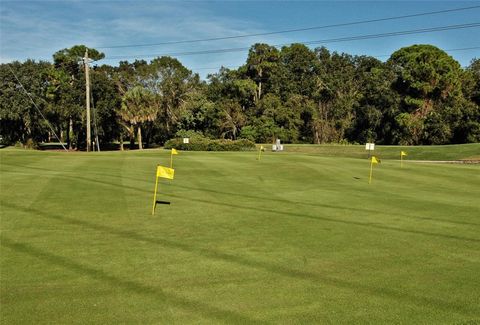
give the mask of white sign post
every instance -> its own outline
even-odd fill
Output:
[[[370,158],[371,152],[374,151],[375,144],[373,143],[366,143],[365,148],[366,151],[367,149],[368,153],[368,158]]]
[[[375,146],[375,144],[373,143],[367,143],[366,146],[366,150],[373,151]]]

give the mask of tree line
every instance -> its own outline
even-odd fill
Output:
[[[279,137],[285,143],[366,143],[413,145],[480,142],[480,60],[474,59],[466,69],[441,49],[431,45],[415,45],[399,49],[385,62],[370,56],[356,56],[343,53],[331,52],[325,47],[311,49],[302,44],[294,44],[278,49],[267,44],[254,44],[250,49],[245,64],[236,69],[221,68],[203,80],[173,57],[159,57],[152,60],[121,61],[118,66],[96,65],[91,70],[91,81],[94,127],[101,144],[130,141],[130,148],[162,144],[173,137],[242,138],[261,143],[268,143]],[[82,58],[87,48],[81,45],[55,52],[52,63],[41,61],[12,62],[0,65],[0,134],[4,144],[22,143],[27,146],[35,146],[42,142],[54,141],[53,133],[39,112],[44,115],[60,138],[71,149],[81,149],[86,147],[85,70]],[[104,54],[89,47],[89,55],[94,60],[104,59]],[[20,84],[22,84],[39,109],[34,106]]]

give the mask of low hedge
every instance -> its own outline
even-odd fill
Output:
[[[189,143],[185,144],[182,138],[177,138],[171,139],[166,142],[164,146],[165,149],[169,149],[174,148],[179,150],[190,151],[251,151],[256,150],[255,143],[249,140],[243,139],[236,140],[222,139],[214,140],[206,138],[195,137],[190,139]]]

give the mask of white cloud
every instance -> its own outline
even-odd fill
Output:
[[[0,29],[1,35],[0,46],[0,55],[6,60],[16,59],[23,60],[27,58],[50,60],[54,52],[78,44],[94,47],[133,44],[139,44],[232,36],[255,33],[260,33],[265,31],[259,23],[234,17],[214,15],[206,3],[181,3],[113,1],[87,2],[77,1],[61,2],[48,1],[42,2],[5,3],[0,10]],[[137,55],[146,53],[153,54],[237,47],[249,47],[256,38],[238,38],[228,40],[147,47],[112,49],[103,49],[107,56]],[[241,65],[244,61],[247,53],[232,53],[230,54],[201,55],[178,58],[188,67],[214,67],[224,65]],[[205,75],[213,71],[202,70],[200,74]],[[280,42],[284,41],[281,36],[276,38]],[[109,64],[115,64],[115,61],[104,61]]]

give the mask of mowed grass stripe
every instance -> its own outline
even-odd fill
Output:
[[[54,179],[55,187],[72,187],[81,194],[88,183],[92,192],[85,192],[86,198],[105,197],[106,204],[74,204],[73,208],[35,205],[17,208],[9,218],[23,215],[44,219],[45,226],[61,227],[72,239],[70,244],[60,235],[48,242],[32,240],[19,228],[2,251],[2,268],[8,279],[2,281],[2,293],[9,296],[6,312],[8,318],[40,321],[57,320],[97,323],[125,322],[176,323],[322,322],[353,322],[450,323],[473,320],[478,314],[474,301],[478,291],[479,251],[478,235],[469,228],[473,225],[438,222],[452,217],[448,208],[459,210],[465,223],[478,224],[478,216],[472,213],[475,206],[469,195],[467,208],[462,208],[463,193],[437,185],[469,172],[464,187],[473,195],[476,189],[473,177],[478,169],[448,169],[438,165],[439,173],[422,178],[419,190],[401,177],[403,172],[384,162],[379,176],[370,187],[367,182],[369,164],[363,160],[268,154],[258,163],[252,153],[182,153],[175,157],[176,178],[173,182],[162,181],[160,198],[169,200],[171,205],[158,205],[155,216],[150,216],[155,164],[168,164],[170,158],[166,152],[156,150],[139,153],[104,153],[90,158],[87,169],[82,163],[77,172]],[[408,187],[411,197],[396,198]],[[399,176],[394,183],[387,181],[392,174]],[[424,201],[430,181],[431,197]],[[423,171],[419,169],[410,172],[421,176]],[[46,297],[48,302],[38,304],[38,300]],[[67,307],[62,301],[74,301]],[[63,200],[72,199],[64,192]]]
[[[63,266],[68,270],[78,271],[81,275],[87,275],[92,278],[99,278],[120,287],[124,286],[127,290],[156,295],[164,299],[162,303],[157,306],[161,309],[159,314],[165,322],[171,321],[170,317],[165,319],[167,305],[166,301],[173,301],[178,305],[196,309],[202,309],[202,302],[191,302],[178,297],[163,294],[161,290],[157,291],[153,291],[146,287],[145,288],[131,281],[124,281],[100,270],[88,266],[101,264],[104,268],[107,263],[101,255],[98,260],[89,263],[85,263],[85,257],[92,258],[97,250],[94,246],[100,244],[98,239],[99,231],[104,236],[108,234],[102,226],[84,228],[86,223],[79,222],[82,219],[98,219],[101,215],[101,211],[107,211],[111,214],[112,207],[119,208],[123,211],[124,207],[116,205],[120,202],[109,202],[113,205],[94,206],[96,211],[95,215],[80,215],[73,210],[71,206],[65,205],[64,208],[70,212],[60,211],[60,215],[52,218],[50,214],[44,214],[44,217],[82,228],[65,236],[75,241],[70,244],[75,246],[80,244],[83,248],[82,255],[83,263],[77,263],[59,255],[52,254],[37,249],[31,245],[20,243],[11,243],[8,239],[4,238],[3,244],[14,249],[46,260],[58,265]],[[108,196],[108,198],[123,198],[121,191],[121,177],[117,178],[119,183],[115,184],[110,182],[96,182],[88,177],[83,176],[79,176],[75,178],[67,178],[67,183],[63,177],[59,177],[60,182],[50,181],[51,192],[60,193],[65,193],[64,190],[68,188],[70,193],[73,197],[84,194],[84,186],[81,186],[82,182],[94,187],[89,189],[101,198],[105,198],[104,190],[114,189],[115,195]],[[205,305],[204,310],[213,317],[222,320],[229,320],[244,319],[242,315],[238,316],[233,313],[219,309],[211,308]],[[77,168],[77,172],[83,175],[86,170],[93,170],[95,174],[102,169],[98,162],[92,160],[84,162],[83,168]],[[63,243],[53,242],[47,244],[52,245],[59,245],[63,246],[63,253],[67,252],[67,256],[72,254],[76,247],[73,247],[70,251],[68,241]],[[51,206],[40,206],[39,211],[32,210],[36,216],[42,216],[38,212],[45,209],[52,210]],[[92,289],[90,282],[83,285],[91,288],[91,294],[97,291],[96,286],[103,286],[97,282]],[[111,250],[110,253],[121,252],[125,251],[115,242],[115,250]],[[88,200],[85,202],[80,202],[80,204],[96,204]],[[105,169],[110,172],[115,171],[115,167]],[[70,285],[77,291],[80,285]],[[46,297],[42,297],[44,304],[48,304]],[[107,246],[99,253],[105,254]],[[80,238],[79,234],[89,234]],[[60,227],[64,232],[68,229]],[[62,214],[71,217],[61,217]],[[92,252],[87,250],[93,247]],[[49,192],[47,187],[44,191]],[[44,201],[39,198],[38,202]],[[91,200],[92,196],[87,196]],[[35,231],[39,231],[38,227]],[[137,317],[139,315],[131,315]],[[92,236],[95,238],[88,238]]]
[[[2,231],[7,231],[21,229],[35,228],[35,220],[25,216],[21,218],[9,218],[6,216],[16,215],[15,211],[12,211],[11,204],[15,207],[28,207],[32,205],[52,179],[65,172],[70,174],[81,161],[75,160],[68,160],[67,164],[62,164],[62,156],[52,154],[51,156],[47,154],[27,152],[27,156],[19,162],[17,157],[7,150],[6,152],[0,152],[1,156],[0,170],[1,172],[1,180],[0,185],[1,189],[0,204],[4,218],[2,224]]]
[[[300,201],[296,202],[292,202],[288,197],[292,193],[291,191],[289,192],[285,195],[285,193],[280,193],[280,195],[287,196],[287,197],[282,197],[281,199],[277,198],[279,197],[278,191],[273,191],[275,192],[269,192],[273,194],[269,197],[265,196],[261,199],[264,201],[275,200],[274,197],[276,196],[278,201],[282,200],[283,202],[295,204],[305,204]],[[380,208],[367,210],[366,212],[371,214],[372,213],[380,215],[381,214],[388,216],[392,211],[385,210],[380,207]],[[209,189],[206,189],[198,188],[199,191],[210,191],[215,193],[218,195],[223,196],[221,195],[226,195],[227,192]],[[330,205],[330,208],[338,209],[339,208],[341,209],[342,207],[338,205]],[[322,184],[318,184],[318,186],[322,186],[325,179],[325,177],[321,177],[324,175],[322,175],[318,177],[320,177]],[[247,199],[254,200],[258,198],[251,195],[250,195],[246,197],[249,198]],[[243,205],[242,206],[238,205],[234,206],[237,208],[243,209],[241,208],[246,209],[247,207]],[[366,186],[363,182],[361,186],[370,189],[373,187]],[[397,196],[393,196],[388,199],[393,200],[397,199]],[[247,184],[247,186],[250,186],[253,190],[254,186],[251,184]],[[329,208],[329,206],[327,205],[323,205],[322,208]],[[300,191],[300,196],[305,196],[303,192]],[[262,210],[261,209],[261,204],[258,204],[258,209]],[[306,173],[308,175],[308,171],[303,170],[302,173]],[[280,168],[277,172],[281,173],[283,172]],[[358,212],[359,210],[362,211],[358,208],[353,209]],[[388,201],[383,204],[385,205],[390,203]],[[345,205],[344,209],[349,209]],[[276,211],[275,211],[271,211],[269,212],[276,213]],[[404,177],[406,172],[408,171],[404,171]],[[322,170],[325,167],[321,166]],[[331,173],[331,170],[329,170],[328,173]],[[234,193],[230,195],[237,195]],[[422,205],[425,202],[421,202]],[[254,209],[257,209],[255,206]],[[451,238],[455,238],[454,236]],[[342,199],[345,200],[345,198]],[[424,221],[424,219],[421,220]],[[303,167],[298,167],[301,168]],[[339,172],[338,170],[337,173]],[[312,177],[314,176],[313,174]],[[411,219],[410,222],[412,221]]]
[[[239,208],[243,208],[241,207],[236,207]],[[453,236],[452,238],[454,238]],[[434,235],[435,235],[435,234],[434,233]],[[440,235],[441,235],[441,234],[440,233]]]

